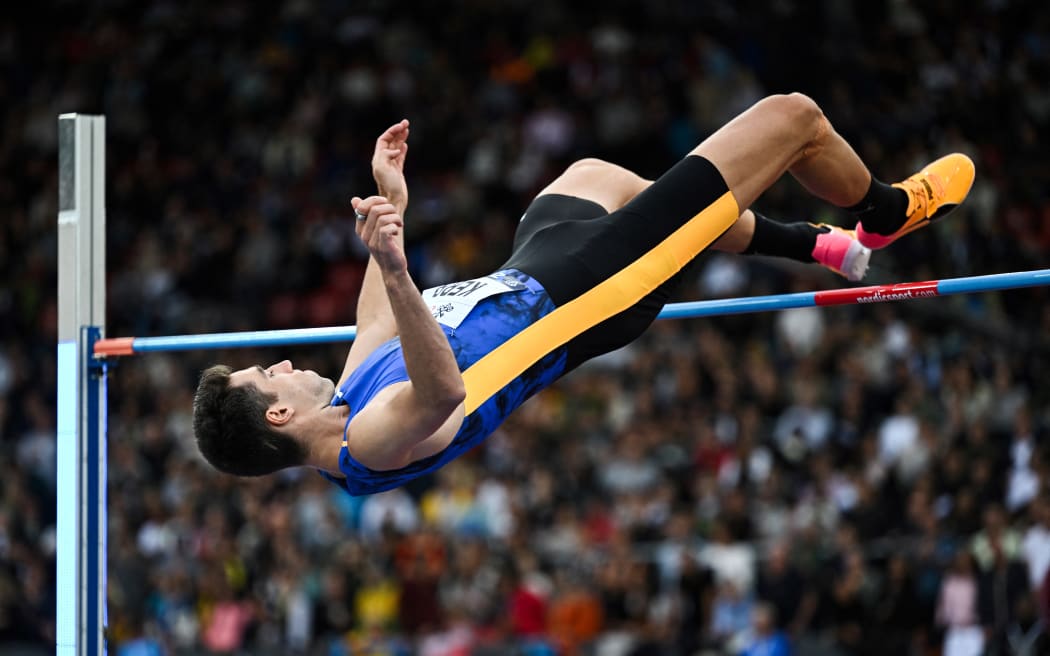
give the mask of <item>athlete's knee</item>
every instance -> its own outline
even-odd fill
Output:
[[[819,150],[824,142],[824,138],[830,131],[830,123],[817,103],[806,94],[794,93],[770,96],[759,102],[767,104],[766,109],[782,128],[787,139],[800,141],[800,149],[805,156],[811,155]]]
[[[769,111],[787,123],[790,128],[797,130],[810,130],[816,132],[820,130],[822,122],[826,122],[823,112],[817,103],[807,95],[795,92],[796,93],[773,95],[768,97],[759,102],[766,105]]]

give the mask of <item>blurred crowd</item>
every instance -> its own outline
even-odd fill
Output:
[[[284,359],[337,376],[347,345],[147,357],[118,363],[109,383],[109,645],[120,656],[167,654],[581,655],[808,654],[1050,654],[1050,293],[1038,288],[996,294],[657,324],[636,344],[589,364],[521,408],[481,449],[407,488],[354,499],[307,470],[242,481],[211,471],[196,453],[189,425],[198,371],[218,360],[240,366]],[[602,156],[652,178],[733,115],[768,93],[801,91],[811,95],[881,179],[898,180],[937,155],[962,150],[977,161],[978,177],[969,201],[950,219],[874,255],[869,282],[893,282],[1045,268],[1050,257],[1050,11],[1038,3],[1003,0],[604,2],[601,7],[544,0],[441,3],[286,1],[57,0],[16,5],[0,16],[0,212],[0,653],[51,653],[55,631],[56,115],[73,110],[107,115],[108,335],[117,336],[351,324],[366,253],[354,240],[348,197],[369,192],[371,143],[383,128],[404,116],[412,120],[407,227],[412,272],[421,287],[489,271],[506,257],[517,219],[537,190],[577,157]],[[821,269],[763,259],[704,255],[683,284],[682,298],[767,294],[841,286],[844,281]],[[785,179],[757,207],[776,218],[844,223],[845,212],[822,205]]]

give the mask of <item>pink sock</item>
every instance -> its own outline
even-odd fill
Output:
[[[859,221],[855,228],[857,238],[860,243],[865,246],[872,249],[880,249],[886,247],[895,240],[890,236],[886,236],[875,233],[870,233],[865,231]]]

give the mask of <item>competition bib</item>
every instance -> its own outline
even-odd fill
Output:
[[[438,322],[453,329],[458,328],[475,306],[485,298],[502,293],[525,290],[527,285],[514,278],[498,272],[485,277],[443,285],[422,291],[423,299]]]

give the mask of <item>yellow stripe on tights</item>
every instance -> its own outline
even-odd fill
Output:
[[[601,322],[629,308],[669,279],[726,231],[739,217],[738,205],[729,191],[680,227],[648,252],[612,276],[573,300],[557,308],[498,347],[462,373],[466,389],[465,412],[469,415],[505,386],[548,353]]]

